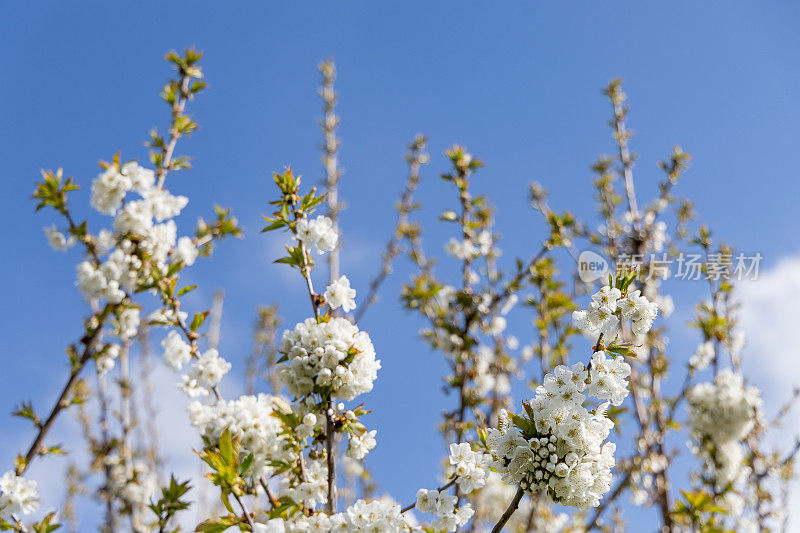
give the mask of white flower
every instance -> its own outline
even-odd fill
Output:
[[[137,162],[133,161],[123,165],[120,172],[122,176],[123,176],[129,179],[131,188],[141,195],[143,195],[153,187],[155,183],[155,175],[154,171],[139,166]]]
[[[88,302],[97,299],[105,297],[111,303],[120,303],[126,294],[121,290],[118,281],[113,279],[108,279],[105,272],[101,269],[97,268],[89,261],[83,261],[77,265],[76,269],[77,273],[77,284],[82,295]]]
[[[496,316],[491,319],[491,321],[484,325],[483,330],[486,335],[493,336],[501,334],[505,330],[507,326],[507,320],[502,316]]]
[[[319,254],[331,251],[336,248],[338,240],[338,234],[331,219],[323,215],[319,215],[314,219],[310,220],[306,218],[299,220],[296,225],[297,238],[308,246],[312,245],[316,247]]]
[[[153,214],[151,204],[144,200],[136,200],[127,203],[122,210],[117,215],[113,223],[114,229],[121,234],[131,233],[144,236],[153,225]]]
[[[191,348],[189,344],[185,342],[177,331],[171,330],[168,335],[161,343],[164,353],[164,358],[167,365],[174,369],[180,369],[184,363],[187,363],[191,358]]]
[[[181,388],[189,397],[203,396],[207,395],[209,390],[217,385],[223,377],[231,368],[231,364],[221,357],[215,349],[209,349],[194,362],[190,368],[188,374],[181,376],[182,380]]]
[[[139,512],[145,512],[150,499],[158,488],[156,476],[143,461],[136,461],[131,465],[126,465],[123,459],[116,452],[106,456],[105,464],[108,469],[109,477],[108,488],[115,497]]]
[[[434,531],[439,532],[453,532],[459,527],[465,525],[470,519],[474,513],[469,503],[457,508],[458,498],[453,494],[443,491],[420,489],[417,494],[416,508],[422,512],[431,514],[436,517],[431,524]]]
[[[323,462],[317,461],[313,461],[306,464],[304,481],[295,486],[290,485],[287,479],[282,479],[284,485],[281,491],[281,496],[285,496],[309,506],[314,506],[327,501],[327,468]],[[290,531],[309,531],[309,529],[290,529]],[[311,526],[307,522],[306,526]]]
[[[114,317],[113,323],[114,334],[118,336],[120,339],[125,340],[132,338],[137,334],[140,323],[140,313],[138,308],[130,307],[121,311],[118,316]]]
[[[346,276],[341,276],[327,287],[324,296],[325,300],[332,309],[342,308],[344,312],[348,312],[356,308],[355,299],[356,291],[350,287],[350,282]]]
[[[604,351],[599,351],[594,353],[591,359],[590,382],[586,393],[602,400],[609,399],[614,406],[619,406],[628,394],[627,380],[631,372],[631,367],[624,361],[623,357],[618,356],[613,359],[607,359]]]
[[[74,245],[76,241],[74,236],[70,235],[68,236],[58,230],[55,224],[54,224],[49,227],[45,227],[44,231],[48,240],[48,243],[51,248],[56,251],[66,251]]]
[[[198,251],[191,238],[184,236],[178,239],[177,246],[172,250],[172,255],[174,259],[181,262],[186,266],[193,265],[198,255]]]
[[[104,256],[116,246],[116,239],[114,233],[106,229],[101,229],[96,237],[96,251],[99,256]]]
[[[365,431],[361,436],[351,435],[349,442],[349,446],[347,452],[347,456],[353,459],[363,459],[376,445],[376,441],[375,437],[377,430]]]
[[[454,237],[448,241],[445,247],[445,251],[457,259],[462,260],[473,257],[479,253],[478,249],[471,240],[467,239],[460,240]]]
[[[275,518],[271,519],[265,524],[258,523],[254,524],[254,528],[253,533],[285,533],[285,522],[281,519]]]
[[[154,225],[146,231],[146,238],[138,245],[143,249],[158,263],[161,268],[164,268],[169,252],[174,246],[176,242],[177,232],[177,226],[173,220],[169,220],[163,223]]]
[[[380,532],[400,532],[408,529],[401,513],[401,507],[392,501],[380,500],[374,500],[368,503],[363,500],[358,500],[344,511],[330,517],[330,532],[335,533]],[[315,529],[311,527],[306,531],[329,531],[326,529]]]
[[[416,503],[415,505],[417,509],[424,513],[433,514],[435,504],[438,494],[437,490],[419,489],[416,496]]]
[[[133,185],[130,178],[119,173],[116,167],[111,165],[92,182],[90,205],[100,213],[114,216],[121,205],[126,194],[131,189]]]
[[[480,255],[489,255],[492,250],[493,240],[492,234],[488,231],[483,231],[477,235],[476,242]]]
[[[484,486],[487,473],[485,467],[488,462],[488,455],[486,460],[482,452],[473,452],[469,443],[450,444],[450,450],[449,463],[454,469],[454,475],[458,477],[456,481],[463,494],[468,494]]]
[[[184,196],[175,196],[165,190],[154,188],[144,193],[143,198],[149,203],[150,209],[156,221],[159,222],[172,218],[180,214],[181,210],[188,204],[188,198]]]
[[[622,295],[620,290],[616,288],[612,288],[608,286],[604,286],[596,293],[592,297],[593,302],[597,303],[598,307],[605,307],[612,312],[616,311],[617,307],[617,302],[621,297]]]
[[[0,479],[0,516],[4,518],[10,518],[12,514],[18,513],[29,514],[37,510],[39,507],[37,483],[16,475],[13,471],[6,471]]]
[[[102,376],[115,367],[115,361],[118,357],[121,349],[118,344],[111,344],[106,346],[104,350],[98,355],[95,361],[98,374]]]
[[[689,359],[689,365],[697,370],[704,370],[708,366],[715,356],[715,348],[713,342],[709,341],[704,342],[699,344],[694,355]]]

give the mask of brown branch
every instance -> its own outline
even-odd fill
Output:
[[[280,505],[279,501],[273,492],[271,488],[270,488],[266,479],[262,477],[259,479],[259,483],[264,490],[271,505],[273,509]]]
[[[24,458],[17,466],[17,475],[21,476],[25,473],[33,458],[42,453],[41,446],[44,439],[50,431],[60,412],[71,404],[69,397],[78,378],[85,365],[95,355],[95,345],[98,341],[108,313],[103,311],[97,318],[97,326],[85,337],[80,341],[84,346],[83,353],[77,362],[73,363],[69,377],[52,409],[43,424],[39,425],[37,433]]]
[[[327,495],[328,497],[327,508],[329,515],[333,515],[336,511],[336,500],[335,467],[335,457],[334,440],[335,438],[333,418],[333,408],[329,399],[326,415],[326,460],[328,472],[327,481]]]
[[[524,495],[524,492],[522,488],[518,488],[510,504],[491,531],[491,533],[499,533],[517,509],[521,500]]]

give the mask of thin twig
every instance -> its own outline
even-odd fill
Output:
[[[353,322],[358,323],[366,312],[377,300],[377,296],[380,288],[392,271],[392,262],[401,252],[400,244],[403,238],[413,239],[418,237],[418,228],[412,228],[409,222],[409,215],[414,208],[414,195],[420,179],[420,166],[427,161],[427,155],[423,153],[427,139],[422,135],[418,135],[408,147],[409,151],[406,156],[409,167],[408,177],[397,208],[398,214],[393,234],[387,244],[382,257],[381,269],[377,276],[371,281],[368,293],[359,306]],[[423,266],[428,262],[423,256],[417,258],[418,264],[421,260]],[[422,250],[414,250],[419,254]]]
[[[338,154],[340,143],[336,136],[336,128],[339,122],[339,117],[334,113],[337,100],[334,85],[336,72],[333,60],[327,60],[319,65],[319,70],[322,76],[322,84],[319,93],[323,101],[323,108],[324,116],[321,122],[324,139],[322,147],[324,151],[323,160],[326,176],[326,197],[328,208],[328,216],[333,223],[333,229],[339,233],[338,216],[343,206],[339,201],[339,183],[342,173],[338,165]],[[341,234],[337,246],[328,254],[329,278],[331,283],[338,279],[340,272],[340,249],[342,241]]]
[[[436,490],[440,492],[448,489],[457,481],[457,477],[454,477],[448,482]],[[401,509],[401,513],[404,513],[412,509],[416,506],[416,501],[408,505]]]
[[[179,84],[180,91],[172,105],[172,111],[173,121],[169,131],[170,135],[169,141],[162,147],[161,162],[156,172],[157,178],[157,188],[162,189],[170,166],[176,144],[181,135],[181,133],[176,126],[176,118],[183,114],[187,102],[189,98],[189,87],[192,77],[184,72],[181,76]]]

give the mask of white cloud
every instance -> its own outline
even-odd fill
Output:
[[[747,336],[747,345],[743,363],[746,373],[764,388],[766,404],[774,406],[787,399],[793,387],[800,384],[800,256],[782,260],[772,269],[762,273],[757,280],[739,284],[739,298],[742,304],[740,315],[741,324]]]
[[[790,398],[793,388],[800,385],[800,293],[800,257],[790,257],[782,260],[772,269],[762,272],[757,280],[739,284],[739,296],[742,306],[740,313],[741,325],[747,336],[747,344],[743,354],[743,370],[763,391],[765,415],[771,417]],[[795,408],[788,416],[782,428],[773,439],[774,444],[786,451],[790,448],[795,438],[800,436],[800,408]],[[795,481],[789,505],[790,521],[789,531],[800,532],[800,517],[796,516],[800,509],[800,488]]]

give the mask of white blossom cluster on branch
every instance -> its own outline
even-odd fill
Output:
[[[750,470],[746,460],[746,453],[742,442],[755,426],[762,403],[760,390],[753,386],[747,386],[742,375],[727,368],[719,371],[712,382],[701,383],[693,386],[687,392],[691,432],[696,444],[694,451],[705,463],[709,477],[713,482],[715,488],[722,496],[719,503],[734,515],[740,514],[745,503],[737,489],[742,489]]]
[[[593,354],[591,370],[580,362],[568,367],[561,365],[545,376],[543,385],[537,387],[535,397],[525,405],[529,418],[502,414],[498,429],[490,428],[488,436],[489,448],[495,459],[493,466],[507,483],[518,485],[527,492],[545,491],[556,502],[583,509],[596,506],[610,487],[616,444],[605,442],[614,423],[605,416],[609,401],[604,403],[590,413],[583,405],[588,395],[601,399],[610,399],[614,405],[619,405],[627,394],[627,379],[631,368],[619,357],[608,360],[603,352]]]
[[[287,358],[287,364],[282,367],[280,375],[290,394],[300,397],[315,393],[347,400],[351,400],[360,394],[371,391],[380,366],[380,361],[376,360],[374,348],[368,334],[343,317],[334,317],[327,321],[319,323],[314,318],[310,318],[296,325],[294,329],[285,331],[282,338],[280,350]]]
[[[293,454],[285,449],[284,439],[281,435],[282,424],[273,414],[274,410],[282,407],[276,406],[278,399],[266,394],[260,394],[256,396],[242,396],[236,400],[220,401],[212,405],[205,405],[195,400],[188,407],[189,419],[207,444],[217,446],[223,431],[227,429],[242,442],[242,455],[253,454],[253,461],[249,474],[256,477],[271,476],[272,470],[270,463],[276,460],[292,460]]]
[[[588,310],[578,310],[573,313],[573,318],[580,329],[590,336],[596,336],[600,334],[610,335],[617,331],[621,318],[630,320],[634,334],[643,335],[650,330],[658,313],[658,305],[654,302],[650,302],[637,290],[630,291],[623,297],[622,292],[617,287],[603,286],[601,290],[594,294]]]

